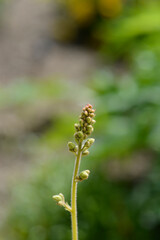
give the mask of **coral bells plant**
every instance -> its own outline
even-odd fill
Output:
[[[76,144],[72,142],[68,142],[68,147],[69,151],[73,153],[76,157],[75,159],[75,163],[72,180],[71,197],[71,206],[66,202],[63,194],[59,193],[58,195],[54,195],[53,198],[57,203],[59,206],[63,206],[65,209],[71,213],[72,229],[72,240],[78,240],[78,234],[77,213],[77,184],[82,181],[88,179],[90,172],[89,170],[85,170],[79,173],[79,169],[82,156],[85,156],[89,154],[89,153],[88,149],[91,147],[95,140],[94,138],[88,138],[91,134],[93,131],[93,126],[95,122],[94,118],[95,116],[95,111],[92,106],[93,105],[87,104],[83,109],[83,110],[79,118],[79,123],[75,125],[75,132],[74,136],[76,143]]]

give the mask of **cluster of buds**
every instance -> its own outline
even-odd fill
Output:
[[[91,147],[95,140],[94,138],[91,138],[87,139],[83,146],[82,151],[82,155],[85,156],[89,154],[88,148],[89,149]],[[78,146],[74,143],[72,142],[68,142],[68,147],[69,151],[74,153],[76,155],[78,150]]]
[[[89,170],[85,170],[83,171],[79,174],[80,175],[76,177],[76,181],[78,182],[81,181],[88,179],[90,172]]]
[[[79,119],[79,123],[77,124],[75,124],[76,133],[75,134],[75,138],[77,142],[82,141],[88,137],[93,131],[93,125],[95,122],[95,120],[93,119],[95,116],[95,111],[92,106],[93,105],[87,104],[83,109],[83,110]]]
[[[80,117],[79,116],[79,121],[78,125],[76,122],[75,127],[76,131],[74,135],[77,144],[76,144],[72,142],[68,142],[68,150],[76,155],[75,166],[73,175],[72,186],[72,200],[76,198],[76,189],[77,183],[82,181],[88,179],[90,172],[89,170],[85,170],[79,173],[79,167],[81,159],[81,156],[84,156],[89,154],[89,153],[88,149],[91,147],[95,140],[94,138],[88,138],[88,137],[93,131],[93,125],[95,122],[94,118],[95,116],[95,111],[92,106],[93,105],[87,104],[83,109],[83,110]],[[63,206],[67,211],[71,212],[72,217],[76,215],[75,207],[72,207],[75,205],[68,206],[70,205],[66,202],[64,197],[62,193],[57,194],[59,195],[54,195],[53,198],[57,203],[59,206]],[[74,204],[77,202],[75,200]],[[72,203],[73,205],[73,201],[71,201]]]
[[[77,144],[82,143],[93,131],[93,125],[96,121],[93,119],[95,116],[95,111],[92,106],[93,105],[88,104],[84,107],[79,119],[79,123],[78,124],[76,123],[75,125],[76,133],[74,134]],[[85,156],[89,154],[88,148],[93,144],[95,140],[93,138],[89,138],[85,143],[82,149],[82,155]],[[78,150],[78,146],[74,143],[72,142],[68,142],[68,148],[70,152],[72,152],[76,155]]]
[[[79,146],[77,146],[72,142],[68,142],[68,147],[69,151],[74,153],[75,155],[77,153],[78,147]]]
[[[57,205],[62,206],[66,209],[65,210],[69,211],[70,212],[71,212],[71,208],[67,202],[65,202],[65,199],[63,194],[61,193],[57,194],[59,195],[53,195],[53,197],[52,197],[57,203]]]
[[[96,140],[94,138],[91,138],[87,139],[87,140],[84,144],[83,148],[82,149],[82,155],[85,156],[89,154],[88,148],[90,148],[94,142]]]

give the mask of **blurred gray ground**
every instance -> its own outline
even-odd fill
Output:
[[[88,77],[94,68],[99,65],[99,60],[94,52],[82,48],[60,45],[51,41],[51,35],[54,18],[54,7],[52,2],[43,0],[5,0],[2,11],[0,30],[0,83],[4,85],[24,77],[39,77],[58,76],[67,79],[80,82]],[[10,199],[10,194],[9,190],[14,180],[23,178],[27,173],[31,163],[18,145],[16,149],[12,148],[8,151],[7,147],[3,149],[3,137],[0,142],[0,214],[1,218],[0,223],[6,214],[6,210]],[[0,109],[0,115],[2,116],[1,129],[6,125],[7,121],[2,111]],[[12,117],[10,120],[10,128],[14,127],[15,121],[11,122]],[[6,117],[11,112],[6,113]]]
[[[55,7],[52,0],[13,0],[15,1],[7,0],[3,7],[3,18],[0,31],[0,81],[4,83],[11,81],[17,78],[29,76],[36,76],[41,77],[51,75],[55,75],[75,80],[81,80],[91,72],[97,64],[97,58],[93,52],[85,49],[60,45],[53,43],[52,29],[54,25],[54,21]]]

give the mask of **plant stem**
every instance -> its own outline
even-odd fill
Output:
[[[72,181],[71,199],[71,206],[72,210],[71,213],[72,229],[72,240],[78,240],[78,230],[77,213],[77,187],[76,176],[78,176],[78,174],[81,158],[82,151],[81,146],[82,148],[82,143],[79,143],[78,148],[78,152],[76,157],[74,169]]]

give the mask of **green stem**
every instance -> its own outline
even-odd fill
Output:
[[[72,181],[72,185],[71,198],[71,206],[72,210],[71,213],[72,229],[72,240],[78,240],[78,231],[77,214],[77,187],[76,176],[78,176],[78,174],[81,158],[82,150],[81,152],[82,143],[79,143],[78,148],[78,152],[76,157],[74,169]]]

